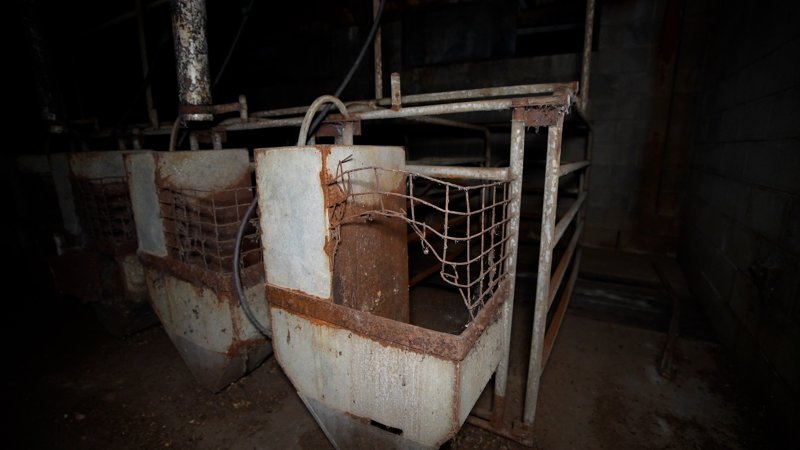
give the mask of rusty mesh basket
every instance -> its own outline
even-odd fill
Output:
[[[75,189],[75,195],[78,211],[86,227],[89,237],[101,248],[111,251],[126,249],[135,249],[136,241],[135,225],[129,195],[127,179],[123,177],[88,178],[76,177],[72,182]]]
[[[158,195],[169,257],[184,263],[216,272],[231,273],[234,250],[238,228],[254,196],[254,187],[245,187],[213,191],[159,187]],[[259,264],[262,259],[258,216],[248,222],[243,238],[240,263],[242,269]]]
[[[457,183],[410,172],[372,167],[343,171],[340,165],[335,177],[328,184],[343,193],[330,208],[332,234],[335,240],[339,239],[341,227],[348,224],[373,220],[377,216],[403,219],[410,229],[409,242],[412,246],[418,240],[420,253],[437,261],[434,267],[444,284],[457,289],[472,320],[490,299],[506,276],[505,260],[508,244],[506,225],[509,221],[508,212],[510,187],[507,181],[479,181],[461,180]],[[380,185],[381,177],[404,177],[405,191],[382,191],[373,188]],[[386,206],[387,202],[397,205],[398,199],[406,206],[399,208]],[[370,208],[351,208],[351,204],[370,204]]]

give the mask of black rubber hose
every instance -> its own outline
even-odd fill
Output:
[[[362,61],[369,47],[373,40],[379,26],[384,7],[385,0],[381,0],[374,21],[366,39],[356,59],[350,69],[333,95],[338,98],[342,93],[351,80]],[[309,128],[308,136],[312,136],[333,106],[330,102],[318,115]]]
[[[265,336],[271,338],[271,333],[265,326],[260,323],[251,309],[246,299],[243,286],[241,280],[241,270],[240,265],[241,247],[246,227],[253,215],[257,205],[256,197],[254,197],[246,212],[243,220],[239,225],[236,237],[233,258],[233,270],[234,282],[239,302],[246,316],[259,332]]]
[[[240,265],[241,245],[247,224],[252,218],[257,205],[257,197],[254,197],[246,212],[242,221],[239,226],[234,244],[233,267],[233,272],[234,282],[239,302],[246,316],[258,331],[265,336],[271,338],[271,333],[265,326],[261,324],[255,316],[246,300],[243,287],[241,281],[241,269]],[[356,59],[337,90],[333,96],[339,97],[351,80],[356,70],[362,61],[366,52],[373,40],[378,28],[384,7],[385,0],[381,0],[374,21],[366,39]],[[329,103],[319,114],[312,124],[309,129],[309,135],[313,135],[313,131],[318,127],[332,106]]]

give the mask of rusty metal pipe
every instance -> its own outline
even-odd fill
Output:
[[[584,225],[582,221],[579,221],[574,234],[569,243],[567,249],[562,256],[551,278],[550,285],[550,291],[548,301],[548,308],[550,308],[555,300],[556,294],[566,272],[567,268],[572,260],[579,240],[583,230]]]
[[[410,172],[432,177],[437,177],[447,179],[471,179],[478,180],[509,181],[509,168],[465,167],[454,166],[414,165],[409,165],[405,168]]]
[[[582,206],[586,199],[587,195],[586,193],[581,193],[575,202],[570,207],[563,217],[558,222],[555,228],[555,232],[552,245],[555,246],[560,240],[568,227],[576,217],[576,215]]]
[[[374,51],[374,71],[375,93],[375,98],[378,99],[382,98],[383,94],[382,45],[382,37],[381,28],[378,27],[375,34],[373,43]],[[373,15],[375,23],[379,23],[383,8],[381,0],[373,0]]]
[[[580,86],[580,97],[579,108],[581,115],[585,117],[586,109],[588,105],[591,70],[592,49],[593,41],[594,16],[595,8],[595,0],[587,0],[585,27],[584,40],[584,45],[582,57],[581,77]]]
[[[409,105],[449,101],[471,100],[486,99],[496,97],[525,96],[554,94],[560,88],[564,88],[573,93],[579,86],[575,83],[545,83],[541,84],[520,85],[464,90],[450,91],[434,93],[407,95],[402,97],[402,104]],[[270,117],[303,114],[309,106],[299,106],[266,111],[254,112],[251,117]],[[376,104],[380,106],[392,106],[392,98],[384,98],[377,100]]]
[[[180,108],[211,107],[212,103],[208,52],[208,46],[206,36],[206,9],[204,0],[172,0],[172,20],[175,52],[176,58]],[[208,121],[213,120],[213,114],[194,110],[180,113],[184,121]]]
[[[495,383],[494,387],[495,401],[492,422],[495,428],[500,429],[502,425],[508,376],[509,359],[510,353],[512,320],[513,314],[519,233],[522,192],[526,125],[517,112],[522,110],[515,110],[512,120],[511,135],[510,160],[508,176],[510,180],[510,199],[508,215],[511,218],[507,225],[506,233],[509,238],[507,245],[507,255],[505,271],[509,276],[509,291],[507,299],[503,306],[502,320],[503,326],[502,356],[495,374]]]
[[[568,98],[561,94],[555,94],[549,96],[471,101],[454,103],[427,105],[411,107],[405,107],[397,111],[386,109],[353,113],[349,116],[351,120],[379,120],[442,115],[472,112],[501,111],[519,107],[556,106],[561,106],[568,102]],[[222,130],[235,131],[260,129],[301,125],[303,120],[300,116],[281,119],[254,119],[232,123],[222,124],[215,128]],[[337,121],[334,117],[331,121]]]
[[[548,308],[549,289],[554,246],[555,242],[556,215],[560,165],[562,132],[564,119],[564,113],[560,111],[556,125],[549,127],[548,135],[541,231],[541,238],[537,278],[532,335],[524,406],[523,421],[527,424],[532,424],[535,414],[538,398],[540,377],[543,364],[543,348]]]
[[[590,165],[590,161],[581,161],[577,162],[569,163],[561,165],[560,170],[560,176],[564,176],[568,174],[584,168]]]

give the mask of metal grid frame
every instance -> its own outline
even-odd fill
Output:
[[[210,271],[222,273],[231,273],[235,241],[238,228],[255,194],[255,187],[244,187],[220,190],[177,189],[158,185],[158,194],[168,256],[175,260]],[[261,244],[257,214],[249,222],[243,238],[240,265],[242,269],[256,265],[262,261]]]
[[[71,182],[76,192],[76,201],[79,213],[87,228],[89,237],[96,245],[102,249],[113,252],[127,248],[135,248],[136,242],[136,232],[133,214],[129,197],[127,177],[102,177],[94,178],[74,177]]]
[[[472,112],[512,111],[509,167],[473,167],[406,165],[406,171],[415,175],[450,181],[477,180],[508,183],[508,200],[504,235],[506,242],[503,272],[509,287],[503,306],[503,321],[504,335],[501,361],[495,371],[493,405],[491,411],[475,411],[466,419],[469,423],[526,445],[533,445],[532,431],[539,391],[540,378],[553,347],[567,308],[577,276],[580,259],[579,243],[582,236],[591,154],[591,131],[590,127],[584,160],[565,163],[561,162],[561,148],[564,119],[572,104],[577,104],[577,111],[587,124],[584,98],[577,96],[578,83],[564,83],[518,86],[437,93],[403,97],[399,96],[399,83],[393,83],[392,109],[376,108],[361,112],[351,112],[347,118],[333,115],[327,122],[340,124],[341,135],[336,140],[346,141],[346,128],[360,121],[404,118],[421,119],[444,126],[458,126],[460,122],[445,120],[435,116]],[[519,236],[522,190],[522,180],[526,130],[531,127],[547,129],[547,150],[541,221],[540,246],[531,344],[526,381],[523,418],[511,424],[506,422],[505,417],[514,297]],[[266,118],[305,112],[307,107],[255,113],[251,119],[223,121],[213,132],[261,129],[301,125],[302,118],[294,117],[271,119]],[[579,197],[561,217],[557,217],[560,177],[577,172],[579,179]],[[568,246],[553,270],[554,250],[571,226],[575,227]],[[381,99],[376,105],[385,103],[388,99]],[[560,291],[560,299],[554,300]]]
[[[448,285],[457,289],[472,321],[497,290],[506,277],[504,262],[507,255],[509,237],[506,228],[511,219],[508,213],[510,187],[508,181],[484,181],[456,183],[408,171],[370,167],[342,171],[340,163],[337,176],[328,183],[336,186],[345,194],[331,208],[333,242],[338,242],[341,227],[354,222],[370,221],[373,215],[403,219],[419,239],[424,255],[430,254],[438,261],[440,278]],[[380,174],[403,175],[406,189],[403,193],[388,191],[370,190],[355,192],[353,188],[353,177],[370,172],[375,181],[369,185],[380,186]],[[397,197],[405,200],[406,208],[400,211],[389,210],[383,205],[385,197]],[[378,204],[380,207],[352,212],[347,207],[348,203]],[[437,191],[441,202],[435,202],[429,197]],[[418,185],[420,181],[428,185],[421,190]]]

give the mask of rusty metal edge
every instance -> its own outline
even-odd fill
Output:
[[[139,251],[137,254],[142,264],[149,268],[154,268],[191,283],[198,283],[218,293],[222,292],[229,293],[235,292],[232,274],[213,271],[184,263],[168,257],[162,257]],[[242,273],[242,282],[247,287],[262,283],[264,279],[264,270],[263,261],[244,269]]]
[[[454,335],[423,328],[410,324],[388,319],[332,303],[328,300],[308,295],[304,293],[267,284],[265,288],[265,293],[271,308],[277,308],[316,321],[323,322],[378,341],[386,345],[429,355],[456,362],[462,361],[468,354],[485,329],[501,318],[501,308],[507,295],[508,282],[504,281],[492,298],[465,331],[458,335]]]

